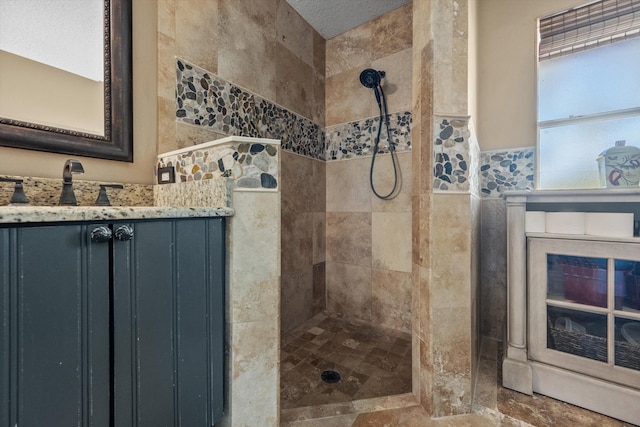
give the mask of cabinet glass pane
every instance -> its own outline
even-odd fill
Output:
[[[615,365],[624,367],[640,371],[640,321],[635,321],[616,317],[615,322]]]
[[[547,330],[547,344],[548,348],[602,362],[607,362],[607,316],[551,306],[547,306],[548,325]]]
[[[640,313],[640,263],[631,261],[621,260],[616,260],[615,263],[615,301],[616,309],[631,312]]]
[[[547,297],[551,299],[567,301],[599,307],[607,307],[607,259],[548,254],[547,259]]]

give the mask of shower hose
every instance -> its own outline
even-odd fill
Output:
[[[377,135],[374,141],[373,153],[371,162],[369,178],[371,189],[375,196],[383,200],[389,200],[396,197],[400,189],[399,180],[399,170],[397,156],[395,152],[395,144],[392,140],[389,124],[389,118],[386,99],[382,88],[379,84],[373,87],[380,113],[380,123],[377,131]],[[385,195],[379,193],[375,188],[373,177],[375,161],[378,153],[381,134],[383,125],[386,126],[388,146],[393,167],[394,177],[394,182],[393,187],[390,192]]]

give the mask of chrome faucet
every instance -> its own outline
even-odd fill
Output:
[[[72,184],[72,174],[80,173],[84,173],[84,169],[79,161],[72,159],[70,159],[65,162],[63,170],[63,186],[62,191],[59,202],[59,205],[78,205],[73,189]]]

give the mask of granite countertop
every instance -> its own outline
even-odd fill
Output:
[[[112,206],[108,207],[90,206],[71,207],[63,206],[54,207],[46,206],[1,206],[0,211],[0,224],[17,223],[59,222],[70,221],[92,221],[178,218],[211,217],[225,217],[234,215],[234,209],[226,207],[121,207]]]

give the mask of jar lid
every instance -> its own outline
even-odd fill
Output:
[[[640,148],[633,146],[626,146],[626,140],[619,140],[615,142],[615,146],[608,149],[599,154],[602,156],[618,154],[636,155],[640,155]]]

